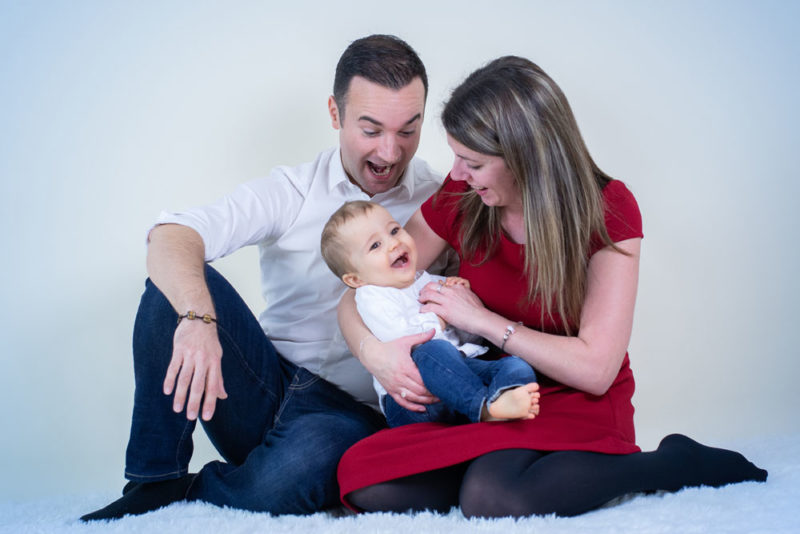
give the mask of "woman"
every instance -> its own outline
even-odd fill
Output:
[[[631,332],[638,276],[642,221],[635,199],[623,184],[604,174],[589,156],[569,106],[558,86],[537,65],[519,57],[503,57],[474,72],[453,92],[442,117],[456,162],[441,191],[427,201],[406,225],[419,248],[419,267],[424,269],[450,245],[461,257],[460,276],[470,280],[472,288],[428,286],[421,294],[422,311],[432,311],[457,328],[478,334],[507,354],[519,355],[537,371],[541,386],[540,415],[534,420],[466,425],[458,427],[424,424],[383,431],[357,444],[346,453],[338,468],[343,500],[356,509],[397,511],[428,509],[444,510],[459,503],[465,516],[495,517],[540,514],[578,515],[626,493],[766,479],[766,473],[735,452],[706,447],[678,434],[665,438],[655,452],[641,453],[635,443],[632,400],[634,382],[626,350]],[[394,358],[407,362],[407,355],[398,356],[399,345],[383,346],[353,319],[352,302],[344,299],[340,311],[342,330],[360,359],[399,403],[418,408],[430,398],[412,372],[388,374],[385,369]]]

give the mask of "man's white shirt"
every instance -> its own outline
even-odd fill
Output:
[[[290,361],[311,371],[333,383],[362,401],[378,406],[369,373],[349,352],[339,330],[336,318],[336,306],[347,287],[328,268],[320,254],[320,233],[329,216],[346,201],[369,200],[383,205],[400,224],[404,224],[419,206],[439,188],[443,178],[417,157],[412,159],[399,185],[386,192],[370,197],[349,181],[342,166],[339,149],[333,148],[319,154],[314,161],[294,167],[275,167],[268,176],[241,184],[229,195],[212,204],[178,213],[161,212],[156,224],[176,223],[192,228],[200,234],[205,246],[205,260],[209,262],[228,255],[244,246],[255,245],[259,246],[262,293],[268,307],[260,314],[259,322],[279,353]]]

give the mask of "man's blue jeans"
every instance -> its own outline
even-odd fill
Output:
[[[341,456],[352,444],[385,426],[379,414],[323,379],[288,361],[277,352],[244,302],[229,283],[212,268],[206,266],[206,279],[214,301],[220,342],[223,348],[222,371],[228,399],[218,400],[213,420],[201,423],[224,460],[209,463],[202,468],[189,490],[188,498],[231,507],[282,514],[312,513],[339,504],[336,468]],[[134,327],[133,349],[136,386],[130,438],[126,458],[126,478],[138,482],[151,482],[176,478],[186,474],[193,449],[192,438],[195,422],[172,410],[172,396],[163,395],[162,385],[171,356],[177,313],[151,281],[147,280]]]
[[[384,396],[382,402],[387,421],[391,427],[420,422],[435,422],[456,423],[479,422],[483,407],[493,401],[506,390],[536,381],[535,373],[530,365],[516,356],[509,356],[493,361],[467,358],[452,344],[444,340],[431,340],[412,350],[412,357],[419,370],[425,385],[430,392],[439,398],[440,402],[426,406],[426,412],[413,412],[399,406],[390,395]]]

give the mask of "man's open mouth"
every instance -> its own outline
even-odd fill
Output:
[[[371,172],[375,175],[379,177],[384,177],[389,175],[392,169],[393,165],[382,165],[384,166],[374,164],[368,161],[367,164]]]

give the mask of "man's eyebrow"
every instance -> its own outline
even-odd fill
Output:
[[[363,115],[358,118],[359,121],[366,121],[371,123],[377,126],[383,126],[383,123],[369,116]],[[421,118],[421,114],[419,113],[404,123],[404,126],[408,126]]]

